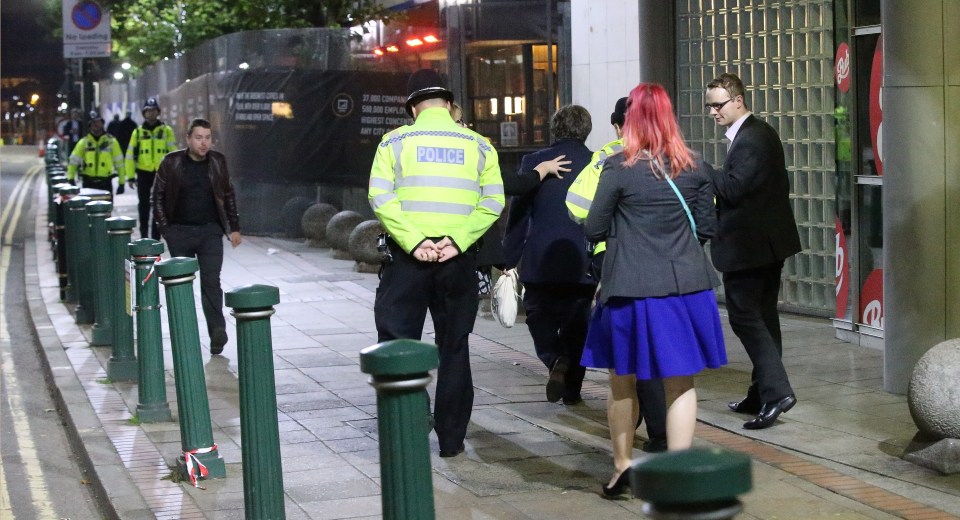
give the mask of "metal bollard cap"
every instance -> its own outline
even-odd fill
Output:
[[[383,342],[363,349],[360,353],[360,367],[362,372],[377,376],[399,376],[425,373],[438,366],[438,351],[436,345],[408,339],[400,339]]]
[[[80,189],[73,185],[65,182],[55,186],[61,196],[73,196],[79,194]]]
[[[67,201],[67,206],[72,209],[75,208],[79,208],[83,209],[84,207],[91,199],[89,197],[78,195]]]
[[[631,469],[631,484],[634,496],[656,505],[672,505],[693,504],[734,499],[752,489],[752,479],[749,455],[717,448],[710,449],[694,448],[686,450],[654,454],[642,457],[634,462]]]
[[[279,294],[279,289],[275,286],[260,284],[252,284],[229,290],[225,294],[225,302],[226,306],[237,310],[260,309],[271,307],[279,303],[280,299]]]
[[[199,269],[199,265],[196,258],[180,257],[174,257],[162,261],[156,264],[156,270],[158,275],[162,278],[176,278],[196,273]]]
[[[112,213],[113,205],[110,201],[95,200],[85,204],[88,215],[94,215],[98,216]]]
[[[124,216],[118,216],[116,217],[112,217],[105,220],[107,230],[128,230],[133,229],[136,225],[136,219]]]
[[[130,255],[136,257],[155,257],[161,255],[164,251],[164,244],[159,241],[147,238],[140,238],[128,244]]]

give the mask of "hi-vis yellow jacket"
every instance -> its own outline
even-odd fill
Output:
[[[163,157],[168,153],[176,150],[176,141],[174,130],[168,125],[162,123],[150,130],[141,125],[133,132],[127,148],[125,165],[127,179],[134,179],[136,170],[156,172]]]
[[[368,199],[377,217],[395,242],[410,254],[428,237],[449,237],[461,252],[472,246],[496,220],[504,207],[505,199],[497,152],[481,135],[455,124],[446,109],[438,107],[421,111],[414,124],[401,127],[386,134],[379,144],[372,168],[369,184]]]
[[[582,224],[587,217],[595,195],[604,164],[608,158],[623,151],[622,139],[617,139],[605,145],[593,154],[590,162],[579,174],[569,189],[565,201],[570,217],[576,222]],[[593,254],[598,254],[605,251],[605,242],[600,242],[594,247]]]
[[[98,137],[88,133],[78,141],[71,154],[66,177],[71,181],[76,179],[78,171],[81,175],[100,178],[108,178],[118,174],[120,183],[125,182],[122,151],[118,142],[112,135],[105,133]]]

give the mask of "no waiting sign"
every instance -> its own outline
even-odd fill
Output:
[[[111,37],[109,12],[104,9],[94,0],[62,0],[64,57],[71,58],[109,57],[111,53]]]

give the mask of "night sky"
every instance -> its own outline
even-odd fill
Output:
[[[0,66],[0,74],[3,78],[20,77],[32,77],[39,81],[41,92],[52,97],[63,83],[64,61],[62,51],[62,41],[52,35],[50,30],[39,20],[43,14],[42,0],[0,0]],[[4,90],[3,95],[4,99],[8,99],[11,93]]]

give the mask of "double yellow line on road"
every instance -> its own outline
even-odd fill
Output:
[[[0,371],[10,413],[29,490],[32,496],[34,510],[38,518],[56,518],[37,453],[19,389],[11,351],[12,345],[6,315],[5,300],[13,237],[22,216],[25,201],[30,192],[29,185],[44,168],[42,163],[30,168],[24,176],[19,180],[0,214],[0,230],[2,230],[2,241],[0,253]],[[0,518],[13,518],[7,483],[2,464],[0,464]]]

